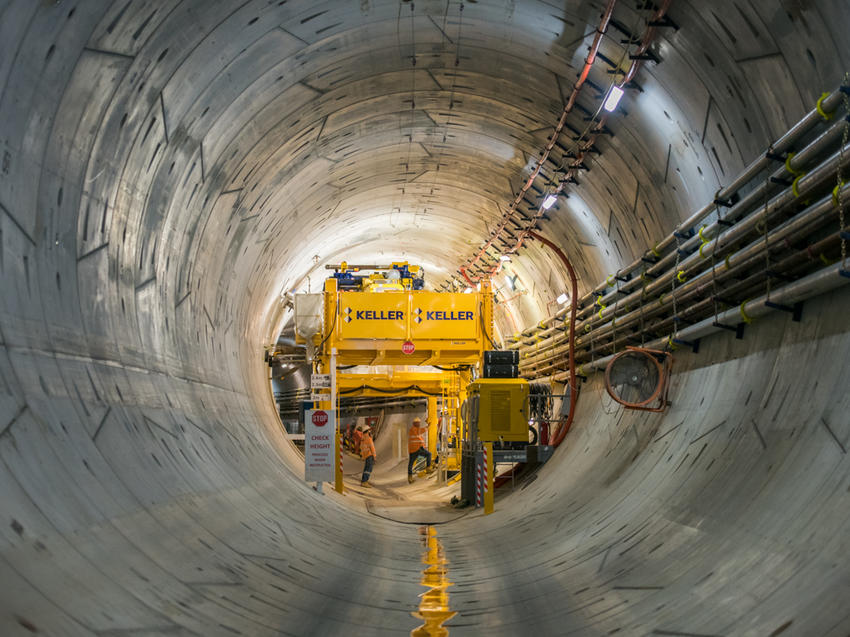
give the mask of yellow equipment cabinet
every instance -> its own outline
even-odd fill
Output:
[[[316,311],[306,311],[304,325],[296,324],[296,343],[306,343],[309,339],[324,367],[335,349],[336,365],[438,365],[475,364],[479,362],[483,352],[493,341],[493,295],[490,280],[482,281],[481,290],[470,294],[404,289],[389,289],[379,292],[371,284],[358,288],[340,289],[336,277],[325,280],[323,312],[321,318]],[[306,297],[301,304],[308,306]]]
[[[472,408],[472,419],[477,421],[477,437],[483,441],[528,441],[528,405],[529,385],[525,379],[478,379],[467,386]]]

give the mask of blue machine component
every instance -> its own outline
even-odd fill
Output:
[[[420,290],[424,288],[424,278],[417,278],[409,271],[408,264],[393,264],[393,268],[399,271],[402,279],[410,279],[411,283],[411,288],[414,290]]]
[[[398,281],[404,282],[405,289],[420,290],[424,289],[424,272],[421,268],[415,267],[412,273],[407,263],[395,263],[390,266],[373,266],[349,265],[343,262],[340,266],[327,266],[334,269],[333,276],[337,281],[337,289],[344,290],[363,289],[363,282],[371,277],[353,273],[361,269],[385,271],[398,271]]]
[[[362,281],[365,277],[361,275],[356,275],[348,271],[334,271],[333,276],[337,281],[338,289],[360,289],[362,286]]]

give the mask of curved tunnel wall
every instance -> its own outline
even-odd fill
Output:
[[[415,625],[420,546],[415,530],[368,517],[307,489],[285,466],[295,455],[280,435],[260,357],[281,293],[320,276],[314,266],[343,257],[406,257],[424,262],[437,285],[479,246],[547,138],[598,19],[599,6],[519,2],[464,4],[427,3],[17,2],[2,8],[0,56],[2,351],[0,355],[0,450],[3,492],[3,633],[88,634],[102,632],[217,634],[392,632]],[[445,545],[457,567],[455,632],[514,632],[521,621],[545,631],[765,634],[792,620],[787,634],[846,633],[847,436],[846,294],[808,304],[804,324],[766,321],[744,345],[716,336],[698,357],[683,356],[671,411],[663,418],[623,414],[597,399],[598,385],[585,391],[575,433],[540,477],[493,518],[445,527]],[[663,62],[644,66],[599,154],[544,228],[574,256],[585,288],[592,286],[702,204],[850,69],[843,31],[850,21],[843,3],[680,3],[669,11],[680,29],[663,33],[655,48]],[[518,258],[533,302],[517,315],[520,326],[541,317],[563,279],[549,256],[531,247]],[[645,15],[621,2],[614,16],[639,34]],[[602,42],[607,59],[620,59],[619,31]],[[609,76],[598,62],[590,79],[604,87]]]

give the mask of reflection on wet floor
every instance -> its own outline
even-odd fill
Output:
[[[437,529],[432,526],[424,526],[419,528],[425,545],[422,561],[426,566],[422,573],[421,584],[430,589],[422,594],[418,611],[412,614],[425,622],[411,632],[411,637],[442,637],[449,635],[449,630],[442,625],[458,613],[450,610],[448,588],[452,584],[448,578],[448,562],[445,557],[443,548],[437,537]]]

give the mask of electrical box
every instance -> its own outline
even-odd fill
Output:
[[[471,418],[476,421],[478,438],[483,441],[528,441],[528,406],[529,384],[525,379],[507,379],[481,378],[468,385],[468,393],[471,400],[472,409]]]

